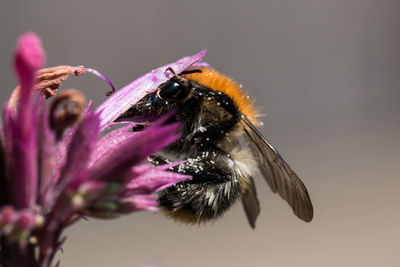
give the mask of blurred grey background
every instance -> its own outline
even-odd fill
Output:
[[[278,149],[307,185],[315,206],[315,218],[309,225],[297,219],[286,204],[270,191],[260,176],[257,181],[262,210],[255,230],[250,230],[239,202],[220,221],[204,226],[184,226],[166,219],[162,214],[140,213],[113,221],[82,221],[67,231],[68,239],[60,256],[63,266],[136,266],[153,262],[161,267],[202,266],[400,266],[399,252],[400,236],[400,176],[398,171],[400,163],[400,0],[281,0],[253,1],[132,1],[124,0],[104,1],[10,1],[2,0],[0,6],[0,75],[2,83],[0,101],[5,102],[16,84],[10,63],[17,36],[32,29],[42,37],[47,53],[47,66],[66,64],[75,65],[83,64],[97,69],[109,77],[117,87],[121,87],[151,69],[207,48],[206,61],[243,84],[265,114],[263,132]],[[70,78],[63,88],[81,88],[97,104],[104,100],[107,87],[102,80],[88,75],[79,78]]]

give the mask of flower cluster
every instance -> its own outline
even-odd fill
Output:
[[[116,125],[113,121],[147,93],[156,89],[159,84],[169,79],[168,74],[163,71],[171,66],[178,74],[204,57],[204,51],[152,71],[116,92],[95,110],[91,110],[89,103],[85,108],[81,93],[74,91],[64,91],[56,96],[49,110],[42,95],[34,92],[39,91],[50,97],[53,93],[51,89],[59,86],[62,80],[72,73],[81,74],[86,71],[99,74],[94,70],[64,66],[42,70],[45,55],[38,37],[31,32],[20,37],[15,54],[15,69],[20,84],[10,100],[4,107],[0,143],[0,266],[52,266],[54,257],[64,241],[62,235],[65,228],[84,217],[111,218],[141,210],[155,211],[157,204],[155,192],[189,178],[166,170],[178,163],[161,166],[154,166],[143,163],[148,156],[158,151],[177,139],[179,124],[165,124],[169,116],[162,117],[150,126],[139,132],[128,131],[136,124],[131,123],[120,128],[110,127]],[[59,77],[52,81],[50,77]],[[46,85],[38,86],[41,82]]]

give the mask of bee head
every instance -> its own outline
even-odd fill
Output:
[[[159,85],[156,91],[153,92],[146,95],[127,111],[118,118],[123,119],[127,117],[146,115],[159,115],[164,114],[173,109],[179,106],[187,97],[189,95],[192,88],[189,81],[181,76],[176,74],[172,68],[168,68],[164,71],[166,72],[170,71],[173,75],[169,80]],[[198,69],[194,69],[192,70],[186,70],[180,74],[189,74],[198,72],[202,71]]]
[[[165,71],[170,71],[173,75],[169,80],[163,83],[159,86],[155,92],[149,94],[144,97],[134,106],[127,112],[131,115],[141,115],[146,113],[155,114],[163,114],[174,108],[183,102],[185,98],[189,95],[191,88],[189,81],[176,74],[170,67]]]
[[[187,83],[187,81],[180,77],[178,77],[174,76],[174,77],[159,86],[157,93],[157,95],[160,100],[157,101],[163,101],[180,102],[186,98],[190,92],[190,88]]]

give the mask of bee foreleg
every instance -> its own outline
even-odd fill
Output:
[[[169,160],[165,157],[158,154],[153,154],[149,156],[148,159],[149,162],[154,165],[160,165],[167,164],[171,163],[170,160]]]

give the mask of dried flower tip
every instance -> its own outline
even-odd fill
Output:
[[[84,66],[78,66],[74,67],[65,65],[61,66],[53,67],[39,70],[37,74],[37,83],[35,87],[34,91],[41,91],[46,98],[56,95],[56,91],[61,87],[63,81],[65,80],[71,75],[79,76],[85,74],[86,70]],[[20,84],[14,90],[8,102],[9,107],[15,108],[18,102],[20,91]]]
[[[191,176],[182,175],[174,172],[169,172],[154,166],[150,165],[143,165],[132,168],[132,176],[135,176],[136,178],[132,180],[127,184],[127,188],[130,193],[142,194],[146,194],[159,191],[165,188],[177,183],[191,178]]]
[[[76,90],[66,90],[62,92],[56,97],[51,106],[50,111],[50,124],[53,129],[56,133],[58,139],[60,139],[64,130],[73,125],[81,120],[83,113],[85,105],[85,98],[83,94]]]
[[[115,92],[115,88],[111,81],[105,76],[96,70],[91,68],[87,68],[85,69],[88,73],[89,72],[99,77],[109,84],[111,88],[111,90],[106,93],[106,96],[110,96],[111,94]]]
[[[60,66],[49,68],[43,69],[38,72],[38,83],[35,90],[42,90],[42,93],[48,98],[56,95],[57,89],[61,86],[63,81],[67,79],[70,75],[74,74],[75,76],[79,76],[85,74],[86,70],[84,66],[78,66],[74,67],[65,65],[66,66]]]

